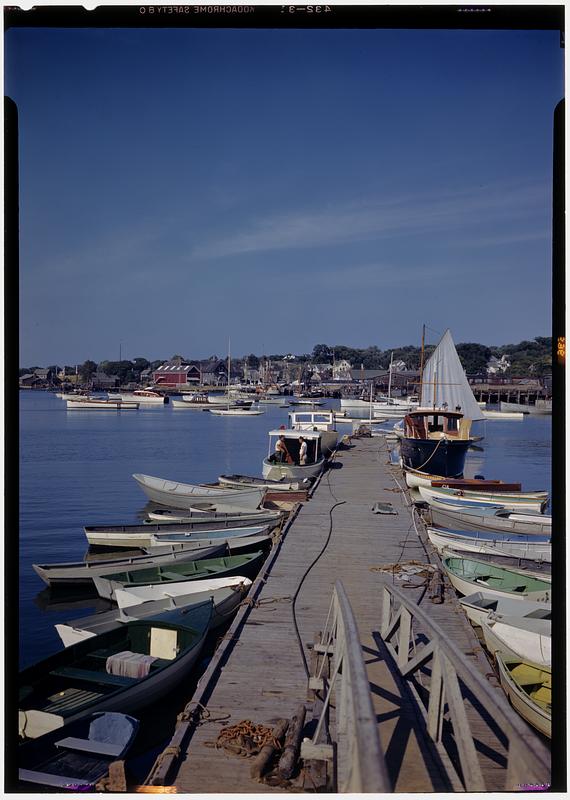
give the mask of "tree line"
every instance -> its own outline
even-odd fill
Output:
[[[505,374],[520,377],[539,377],[552,373],[552,337],[536,337],[532,340],[524,340],[518,343],[499,346],[487,346],[476,343],[459,343],[456,347],[462,365],[468,375],[485,374],[491,357],[499,359],[504,355],[511,364]],[[312,353],[294,356],[294,363],[332,364],[340,360],[347,360],[353,369],[388,369],[391,359],[404,362],[408,370],[418,370],[421,362],[421,347],[410,345],[383,351],[375,345],[360,349],[341,345],[316,344]],[[112,361],[104,360],[98,363],[88,359],[76,368],[82,382],[88,382],[96,371],[117,376],[121,384],[140,381],[141,373],[148,369],[155,370],[169,359],[150,360],[141,357],[130,360]],[[286,359],[293,360],[291,354],[275,354],[258,356],[252,353],[240,359],[234,359],[233,364],[236,370],[245,364],[254,370],[265,362],[276,362]],[[424,348],[424,361],[436,347],[429,345]],[[21,376],[41,367],[28,367],[19,370]],[[60,368],[54,365],[47,368],[56,373]],[[75,372],[76,366],[64,368],[69,372]],[[185,361],[194,361],[177,356]],[[210,360],[217,360],[214,355]]]

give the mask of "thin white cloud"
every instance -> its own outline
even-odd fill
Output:
[[[458,229],[503,224],[517,225],[547,208],[548,188],[544,183],[510,186],[484,186],[472,187],[459,192],[442,192],[432,195],[399,197],[386,201],[360,202],[304,212],[295,211],[270,215],[253,220],[247,230],[210,240],[195,247],[190,255],[197,259],[206,259],[250,253],[295,248],[308,248],[397,235],[413,235],[444,230],[451,233]],[[527,222],[519,240],[526,241],[529,235]],[[512,242],[518,238],[516,232],[511,232]]]

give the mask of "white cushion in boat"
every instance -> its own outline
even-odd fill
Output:
[[[168,629],[158,628],[151,628],[150,647],[150,655],[159,658],[171,660],[177,657],[177,631]]]

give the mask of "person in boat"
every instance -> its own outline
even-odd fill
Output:
[[[304,437],[299,437],[299,465],[306,465],[307,461],[307,443]]]
[[[291,463],[292,460],[286,445],[285,438],[282,434],[278,439],[275,446],[275,461],[279,463]]]

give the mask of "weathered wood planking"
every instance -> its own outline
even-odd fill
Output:
[[[291,598],[299,591],[295,607],[299,632],[307,663],[310,655],[307,645],[324,625],[335,580],[342,580],[360,629],[382,744],[395,791],[429,791],[449,789],[441,764],[422,732],[417,710],[386,659],[377,635],[381,617],[381,587],[384,580],[403,585],[395,576],[374,571],[372,567],[412,560],[437,563],[437,556],[427,543],[424,548],[415,529],[409,502],[396,485],[396,479],[404,486],[400,470],[389,466],[382,438],[356,440],[353,446],[338,452],[332,468],[325,474],[310,501],[304,505],[287,533],[258,598],[261,606],[252,608],[206,704],[213,719],[229,713],[230,719],[203,723],[191,735],[173,781],[178,792],[283,792],[284,787],[255,783],[250,776],[250,760],[228,755],[205,744],[214,742],[221,728],[249,718],[253,723],[272,726],[281,718],[291,718],[307,694],[307,680],[293,621]],[[431,604],[423,587],[407,589],[416,600],[423,596],[422,605],[484,673],[492,671],[475,636],[449,585],[444,604]],[[484,727],[475,719],[473,731],[489,754],[481,762],[488,790],[503,788],[504,774],[500,753],[495,753]],[[397,515],[380,515],[371,511],[374,502],[391,503]],[[308,568],[329,540],[325,551],[300,584]]]

